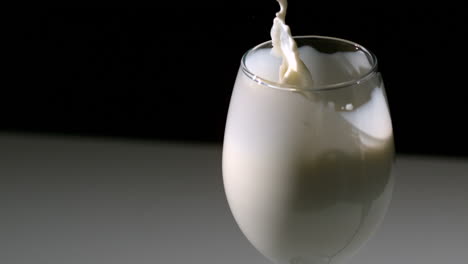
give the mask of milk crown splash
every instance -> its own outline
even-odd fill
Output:
[[[277,0],[280,6],[280,11],[276,13],[276,18],[274,19],[271,31],[271,35],[273,47],[272,52],[274,55],[282,58],[282,63],[279,72],[279,79],[280,83],[292,85],[302,88],[310,87],[313,83],[312,77],[306,66],[300,58],[296,43],[292,37],[289,26],[285,24],[285,20],[287,5],[287,0]]]

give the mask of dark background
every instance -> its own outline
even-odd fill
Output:
[[[0,99],[0,131],[83,136],[114,137],[195,142],[222,142],[225,121],[231,92],[242,55],[247,49],[270,38],[269,31],[278,5],[273,0],[255,2],[240,8],[227,1],[212,5],[204,4],[198,7],[179,2],[173,6],[150,9],[40,9],[12,11],[3,39],[8,47],[3,49],[5,69]],[[337,5],[323,8],[310,1],[290,1],[287,20],[294,35],[326,35],[349,39],[365,46],[377,55],[386,86],[393,122],[397,151],[401,153],[457,156],[468,157],[467,134],[468,107],[466,53],[467,48],[466,10],[458,8],[379,8],[373,5],[344,7]]]

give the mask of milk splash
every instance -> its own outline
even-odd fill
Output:
[[[280,6],[280,11],[276,13],[272,28],[270,32],[273,46],[272,51],[273,55],[282,58],[282,63],[279,72],[279,79],[280,83],[304,88],[311,87],[313,83],[312,77],[306,66],[300,58],[296,43],[292,37],[290,29],[288,25],[286,25],[285,21],[287,6],[287,0],[277,0]]]

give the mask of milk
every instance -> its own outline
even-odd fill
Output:
[[[270,34],[271,34],[273,48],[271,49],[272,54],[282,59],[282,63],[279,69],[279,82],[286,84],[295,85],[301,87],[310,87],[313,83],[312,76],[307,68],[299,57],[297,46],[293,38],[292,38],[290,29],[288,25],[286,25],[285,21],[287,6],[287,0],[277,0],[280,6],[280,11],[276,13],[276,14]]]
[[[390,173],[393,156],[393,139],[391,123],[383,86],[377,74],[353,87],[314,93],[313,99],[301,93],[271,88],[252,80],[240,70],[234,88],[226,126],[223,153],[223,174],[226,193],[231,210],[242,231],[254,246],[266,256],[277,263],[291,263],[296,260],[301,260],[305,263],[337,263],[353,254],[371,234],[382,218],[390,200],[393,181]],[[364,65],[365,55],[360,53],[347,53],[323,54],[310,47],[301,47],[299,51],[301,58],[311,71],[317,84],[342,81],[369,69],[371,64]],[[260,49],[247,58],[246,65],[250,70],[274,82],[278,80],[281,59],[273,56],[270,49]],[[340,66],[331,73],[331,62]],[[353,68],[348,65],[360,65]]]

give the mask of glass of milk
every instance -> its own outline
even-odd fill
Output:
[[[243,56],[232,94],[226,126],[223,151],[223,176],[225,189],[230,208],[240,228],[250,242],[264,255],[275,263],[315,264],[330,263],[344,263],[369,238],[383,218],[391,198],[393,183],[392,168],[394,153],[392,125],[383,83],[377,68],[377,59],[370,51],[355,43],[341,39],[318,36],[295,37],[301,59],[310,71],[313,81],[308,87],[298,87],[282,84],[278,82],[281,59],[273,55],[271,41],[263,43],[250,50]]]

